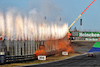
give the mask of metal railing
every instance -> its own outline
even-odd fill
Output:
[[[27,55],[15,56],[6,56],[6,63],[8,63],[19,62],[27,60],[32,60],[36,59],[36,55],[34,54],[32,55]]]

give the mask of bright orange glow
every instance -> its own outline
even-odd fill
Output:
[[[73,52],[74,52],[74,51],[71,45],[69,44],[71,44],[68,38],[69,35],[72,35],[70,34],[71,33],[67,34],[64,38],[56,40],[48,40],[44,41],[44,46],[40,46],[40,49],[36,50],[35,54],[37,55],[35,56],[42,55],[47,55],[50,54],[48,55],[53,54],[59,53],[63,51],[67,51],[68,53]]]
[[[45,55],[45,50],[44,46],[40,46],[40,49],[37,49],[35,52],[36,56],[41,55]]]

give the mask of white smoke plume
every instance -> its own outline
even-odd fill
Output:
[[[54,23],[53,21],[50,25],[50,22],[48,25],[48,22],[46,20],[42,19],[42,17],[40,13],[35,10],[37,9],[33,9],[33,10],[29,12],[29,15],[24,15],[24,18],[20,13],[16,13],[16,15],[12,15],[15,14],[11,11],[8,11],[5,13],[0,12],[0,24],[1,22],[0,27],[0,34],[4,40],[4,36],[7,40],[11,39],[9,40],[42,40],[55,39],[59,39],[64,37],[67,33],[68,28],[68,24],[67,23],[62,25],[55,24],[58,22]],[[5,15],[5,19],[4,17]],[[61,23],[63,23],[62,21]]]
[[[2,12],[0,12],[0,36],[1,34],[4,39],[5,33],[5,28],[4,17]]]

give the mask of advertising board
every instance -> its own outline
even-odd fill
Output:
[[[79,32],[78,35],[80,37],[100,37],[100,32]]]
[[[98,38],[85,38],[86,41],[98,41],[100,39]]]

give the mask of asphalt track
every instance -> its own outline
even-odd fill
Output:
[[[95,58],[93,57],[87,57],[87,55],[83,55],[74,57],[69,59],[67,59],[60,61],[49,63],[36,65],[24,66],[25,67],[100,67],[100,53],[97,53]]]

